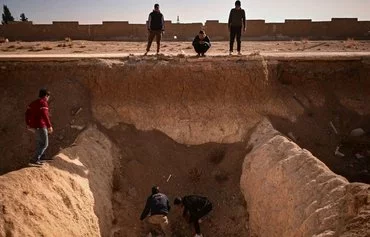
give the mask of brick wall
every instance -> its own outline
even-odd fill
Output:
[[[5,37],[12,41],[16,40],[25,41],[61,40],[67,37],[76,40],[113,40],[136,41],[145,41],[147,36],[146,24],[130,24],[126,21],[105,21],[101,24],[81,25],[77,21],[65,22],[61,22],[55,21],[50,24],[34,24],[31,22],[17,22],[6,25],[0,25],[0,37]],[[263,40],[300,39],[305,38],[313,40],[318,39],[345,39],[349,38],[362,39],[370,39],[370,21],[360,21],[356,18],[334,18],[330,21],[314,22],[310,19],[288,19],[283,23],[267,23],[263,20],[247,20],[247,32],[243,34],[243,38],[248,40]],[[226,23],[221,23],[216,20],[208,20],[204,25],[201,23],[195,23],[179,24],[166,21],[166,31],[164,36],[164,40],[174,40],[175,35],[177,40],[191,40],[201,29],[205,30],[212,40],[227,40],[229,35]]]

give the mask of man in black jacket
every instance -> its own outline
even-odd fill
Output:
[[[200,237],[202,236],[199,223],[201,222],[200,219],[209,213],[212,209],[212,203],[205,197],[194,195],[190,195],[189,196],[185,196],[182,198],[180,197],[176,197],[174,201],[174,205],[179,206],[183,208],[183,217],[187,219],[189,223],[193,223],[196,233],[195,237]]]
[[[162,13],[160,12],[159,8],[159,4],[155,4],[154,6],[154,10],[149,14],[148,23],[147,21],[148,37],[148,42],[146,51],[145,56],[150,51],[150,47],[155,36],[156,37],[157,47],[157,55],[159,52],[160,48],[160,44],[161,38],[165,28],[164,18]]]
[[[245,33],[246,29],[246,16],[245,12],[241,7],[241,3],[239,0],[235,2],[235,6],[236,7],[231,10],[229,15],[228,26],[230,34],[230,49],[229,54],[232,55],[234,42],[236,35],[237,41],[237,47],[238,55],[241,55],[241,38],[242,26]]]
[[[152,194],[148,198],[144,209],[140,217],[140,220],[144,220],[149,214],[149,216],[147,220],[149,225],[147,225],[148,231],[154,235],[158,233],[153,233],[157,228],[153,228],[153,226],[160,226],[160,232],[166,236],[171,236],[171,233],[169,229],[169,224],[167,216],[171,208],[168,198],[165,194],[159,192],[159,187],[155,185],[152,189]]]
[[[199,56],[204,56],[204,55],[211,46],[210,40],[208,36],[205,33],[205,31],[201,30],[197,36],[194,39],[192,44],[194,48],[198,55]]]

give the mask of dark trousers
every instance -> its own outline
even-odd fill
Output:
[[[234,51],[233,50],[234,43],[235,37],[236,35],[237,43],[237,51],[240,52],[241,48],[241,34],[242,26],[231,26],[230,31],[230,52]]]
[[[48,131],[47,128],[38,128],[35,130],[36,140],[36,153],[34,158],[33,161],[40,161],[40,160],[47,148],[49,143],[48,135]]]
[[[160,48],[160,43],[162,36],[162,31],[160,30],[150,30],[148,36],[148,42],[146,51],[148,52],[149,51],[154,38],[154,37],[156,38],[157,48],[157,53],[159,52]]]
[[[209,43],[207,42],[203,43],[205,44],[194,44],[193,46],[195,50],[198,54],[203,54],[207,52],[210,47]]]
[[[212,203],[208,202],[201,210],[200,209],[197,213],[191,214],[190,219],[191,222],[193,222],[196,234],[201,234],[199,222],[199,218],[200,219],[209,213],[212,209]]]

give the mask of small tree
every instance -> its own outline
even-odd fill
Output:
[[[9,9],[6,5],[3,5],[2,23],[3,24],[8,24],[8,22],[13,22],[14,20],[14,18],[11,13]]]
[[[21,21],[24,22],[28,21],[28,19],[23,12],[20,16]]]

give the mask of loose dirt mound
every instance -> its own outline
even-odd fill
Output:
[[[60,152],[53,162],[42,167],[26,168],[0,176],[0,236],[51,236],[101,236],[109,236],[113,216],[111,203],[113,163],[115,149],[108,139],[95,129],[89,129],[80,135],[74,146]]]
[[[333,173],[321,162],[314,157],[309,151],[302,149],[274,130],[267,120],[258,125],[251,138],[250,144],[254,148],[247,156],[243,166],[243,173],[241,179],[241,187],[247,202],[250,215],[249,223],[252,235],[277,237],[284,236],[366,236],[370,235],[370,185],[356,183],[350,184],[346,179]]]

